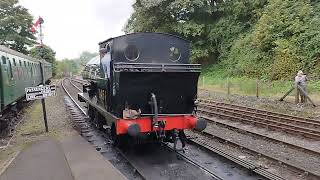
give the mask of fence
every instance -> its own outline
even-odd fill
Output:
[[[230,95],[251,96],[255,96],[257,99],[262,97],[266,98],[279,99],[291,89],[294,85],[293,81],[277,81],[271,82],[267,81],[263,81],[259,79],[239,78],[213,78],[201,76],[199,80],[199,84],[198,85],[199,89],[203,89],[222,94],[229,96]],[[320,87],[320,81],[309,81],[307,88],[308,95],[313,99],[320,102],[320,93],[319,95]],[[295,100],[296,96],[296,91],[294,90],[288,95],[288,99]]]

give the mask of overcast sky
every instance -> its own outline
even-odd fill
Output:
[[[20,4],[28,9],[31,14],[36,18],[40,16],[44,19],[43,29],[44,35],[44,43],[52,47],[56,51],[58,59],[67,58],[74,58],[79,56],[81,52],[87,50],[93,52],[98,52],[98,42],[102,41],[108,38],[124,34],[122,29],[133,10],[132,5],[135,0],[20,0]]]

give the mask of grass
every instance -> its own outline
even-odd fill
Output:
[[[40,103],[35,102],[32,107],[27,108],[24,113],[28,115],[27,116],[23,118],[22,122],[19,124],[16,130],[16,135],[11,143],[13,145],[3,150],[1,150],[0,155],[0,168],[4,166],[7,160],[11,158],[15,152],[19,151],[29,146],[34,142],[42,138],[45,133],[45,132],[39,119],[40,119],[41,113],[41,107]],[[38,135],[43,135],[41,136]]]
[[[0,169],[2,169],[7,161],[9,159],[17,152],[31,145],[35,142],[45,139],[48,137],[52,137],[58,139],[62,138],[73,132],[71,132],[69,128],[73,128],[66,125],[62,124],[57,125],[52,122],[52,120],[48,122],[49,124],[49,133],[45,132],[44,121],[43,123],[42,107],[40,101],[35,101],[32,106],[26,108],[24,114],[25,116],[22,121],[18,126],[16,130],[15,135],[12,142],[11,141],[11,146],[5,149],[0,151]]]
[[[246,96],[256,96],[257,88],[257,79],[250,78],[246,77],[224,77],[219,71],[215,73],[206,71],[200,76],[198,87],[201,89],[205,89],[216,92],[228,94],[228,85],[230,90],[230,94],[234,94]],[[293,80],[291,81],[271,81],[273,82],[268,81],[258,80],[258,92],[260,97],[273,98],[278,98],[284,95],[294,84]],[[315,81],[311,80],[308,82],[307,91],[311,98],[320,103],[320,96],[318,95],[320,90],[320,81]],[[289,96],[289,100],[290,99],[294,98],[295,94],[293,91]]]

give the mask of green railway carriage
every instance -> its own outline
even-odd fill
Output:
[[[1,112],[9,106],[13,104],[18,100],[25,96],[25,88],[28,87],[36,86],[42,83],[41,74],[41,61],[30,57],[10,49],[0,45],[0,108]],[[45,62],[44,65],[44,70],[45,80],[48,81],[52,76],[52,72],[51,63]]]

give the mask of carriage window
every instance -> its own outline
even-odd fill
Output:
[[[26,62],[24,60],[24,65],[26,68]]]
[[[136,46],[132,45],[128,45],[125,50],[124,54],[127,60],[132,61],[136,61],[139,57],[140,53]]]
[[[19,65],[22,66],[21,60],[19,60]]]
[[[13,58],[13,62],[14,66],[16,66],[16,62],[15,58]]]
[[[13,78],[13,74],[11,62],[9,59],[9,66],[10,74],[10,78]]]
[[[170,48],[170,57],[169,57],[172,62],[176,62],[180,59],[181,55],[181,53],[179,49],[173,46]]]
[[[6,64],[6,57],[2,56],[2,64]]]

